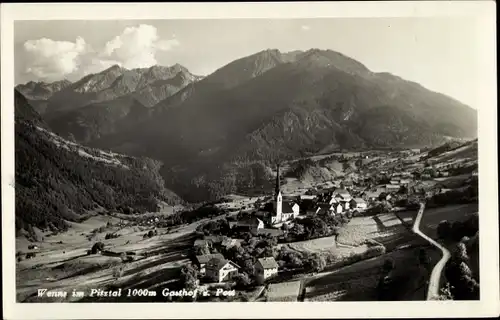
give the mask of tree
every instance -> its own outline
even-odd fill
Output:
[[[322,255],[318,254],[314,254],[309,257],[307,262],[310,269],[316,272],[319,272],[323,270],[326,266],[326,261],[324,257]]]
[[[252,282],[250,278],[247,273],[243,272],[241,273],[239,273],[236,278],[236,284],[238,288],[244,289],[250,286],[251,282]]]
[[[438,238],[444,240],[448,239],[451,236],[452,226],[450,222],[446,220],[442,220],[438,225],[437,230]]]
[[[394,268],[394,261],[391,259],[386,259],[382,267],[383,273],[386,274],[393,270]]]
[[[254,264],[252,260],[253,259],[247,259],[243,261],[242,269],[248,274],[254,274]]]
[[[460,242],[458,243],[457,243],[454,249],[453,255],[453,259],[454,259],[460,262],[465,262],[466,264],[469,260],[469,259],[467,251],[467,248],[465,244],[466,243]]]
[[[197,286],[198,270],[191,265],[192,264],[188,264],[184,266],[183,266],[181,270],[181,277],[180,277],[183,284],[183,287],[187,290],[192,290],[196,289]]]

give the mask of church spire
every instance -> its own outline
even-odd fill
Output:
[[[279,196],[278,195],[280,191],[280,166],[278,162],[277,167],[276,183],[275,190],[275,196]]]

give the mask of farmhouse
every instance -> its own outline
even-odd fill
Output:
[[[255,276],[260,279],[265,280],[277,274],[278,272],[278,267],[279,267],[276,261],[273,257],[268,257],[264,258],[261,258],[256,261],[254,268],[255,272]]]
[[[221,282],[227,281],[233,279],[238,273],[239,266],[229,260],[222,258],[213,258],[207,262],[205,267],[206,271],[205,271],[207,278],[211,279],[212,281]]]
[[[367,204],[364,199],[360,198],[353,198],[350,203],[352,208],[355,209],[365,210],[367,208]]]
[[[263,228],[264,228],[264,222],[258,218],[254,216],[248,216],[250,217],[245,217],[239,221],[236,225],[236,227],[240,228],[244,228],[250,230],[257,230]]]
[[[224,259],[223,255],[219,253],[217,253],[213,254],[201,255],[196,256],[196,262],[198,266],[200,274],[204,275],[206,270],[205,268],[207,263],[212,259],[215,258],[220,259]]]

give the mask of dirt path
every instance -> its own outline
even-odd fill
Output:
[[[431,238],[420,231],[420,224],[425,207],[425,203],[421,203],[420,208],[415,220],[413,227],[413,231],[420,236],[439,249],[440,249],[443,255],[440,261],[435,265],[433,269],[430,277],[427,295],[427,300],[432,300],[439,295],[440,283],[441,275],[444,267],[449,259],[451,255],[448,249],[443,246]]]

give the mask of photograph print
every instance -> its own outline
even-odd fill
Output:
[[[481,62],[475,17],[417,17],[90,20],[16,20],[13,25],[14,89],[15,207],[15,299],[17,303],[87,302],[96,303],[125,302],[298,302],[476,300],[484,299],[480,294],[479,215],[478,142],[479,113],[496,106],[481,104],[478,67]]]

